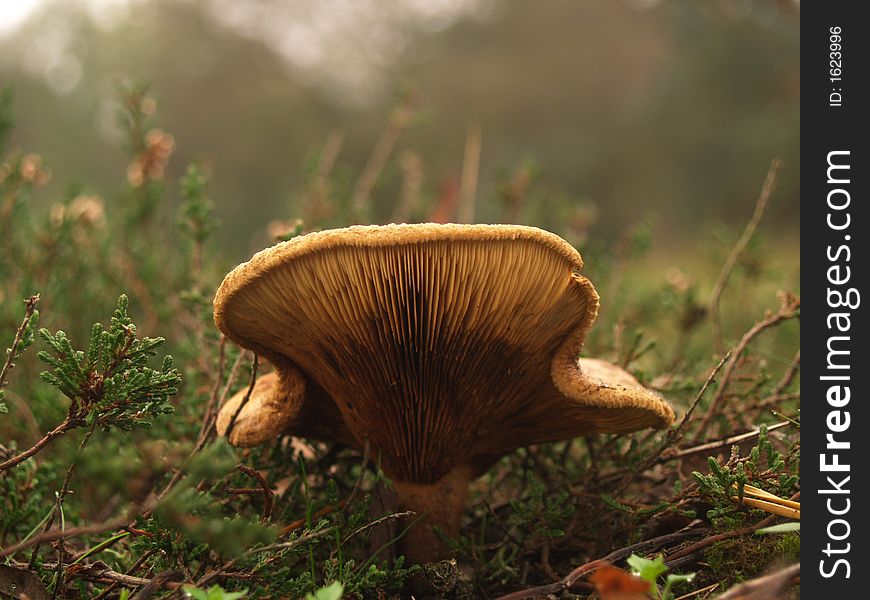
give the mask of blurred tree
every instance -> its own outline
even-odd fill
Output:
[[[778,196],[770,210],[784,235],[797,235],[799,166],[799,28],[791,3],[709,1],[551,2],[545,11],[530,3],[502,0],[420,2],[416,0],[233,3],[222,0],[113,2],[114,11],[93,0],[47,3],[22,27],[0,39],[0,80],[15,84],[20,116],[12,146],[39,149],[56,172],[85,175],[99,189],[120,189],[118,142],[112,107],[117,81],[149,81],[167,129],[175,134],[180,150],[168,166],[168,177],[179,177],[182,166],[196,159],[215,170],[214,199],[227,245],[238,258],[269,241],[264,228],[269,221],[299,217],[309,176],[305,168],[334,131],[343,140],[334,161],[332,194],[346,202],[389,120],[397,81],[415,82],[421,111],[396,143],[371,193],[374,220],[389,221],[402,198],[405,151],[418,155],[426,175],[422,201],[436,202],[439,189],[460,177],[468,122],[480,122],[482,148],[475,215],[479,221],[503,220],[502,173],[514,173],[532,158],[539,167],[526,209],[511,207],[519,219],[565,232],[565,220],[596,205],[595,236],[613,238],[638,219],[656,213],[665,238],[676,241],[696,235],[699,221],[742,222],[750,211],[764,168],[775,155],[785,160]],[[68,181],[54,180],[43,196],[57,195]]]

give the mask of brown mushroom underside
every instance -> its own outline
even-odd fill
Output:
[[[221,408],[215,424],[217,433],[222,436],[227,436],[233,445],[244,447],[259,445],[284,434],[339,443],[350,446],[356,446],[356,441],[344,425],[341,415],[331,398],[313,382],[303,380],[294,368],[287,376],[285,368],[257,376],[253,389],[243,388],[231,397]]]
[[[486,225],[392,225],[348,228],[306,235],[262,251],[228,275],[215,298],[215,322],[228,337],[271,360],[280,368],[296,369],[307,382],[314,382],[336,406],[345,425],[360,447],[366,438],[390,478],[409,485],[436,485],[449,473],[522,446],[598,432],[624,432],[671,423],[674,414],[666,402],[636,385],[633,379],[607,378],[607,372],[590,364],[593,377],[585,375],[577,361],[586,333],[597,315],[598,297],[591,283],[579,273],[583,261],[577,251],[555,235],[530,227]]]

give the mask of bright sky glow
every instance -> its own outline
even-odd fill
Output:
[[[12,33],[39,9],[48,3],[48,0],[0,0],[0,37]],[[123,15],[123,10],[129,5],[131,0],[64,0],[68,2],[76,2],[85,8],[98,25],[111,26],[113,20]]]
[[[323,91],[340,103],[364,104],[385,88],[391,72],[406,54],[419,34],[441,30],[460,20],[479,17],[488,13],[497,0],[263,0],[256,2],[240,2],[236,0],[199,0],[205,12],[218,26],[271,48],[295,75]],[[20,36],[16,43],[0,52],[0,66],[11,64],[41,78],[60,94],[70,93],[78,86],[87,67],[86,55],[74,49],[76,30],[60,17],[65,11],[54,11],[52,7],[80,9],[100,29],[110,31],[130,17],[131,10],[152,0],[0,0],[0,41]],[[191,0],[167,0],[181,3]],[[19,35],[28,26],[26,36]]]
[[[20,25],[42,4],[43,0],[0,0],[0,35],[15,29]]]

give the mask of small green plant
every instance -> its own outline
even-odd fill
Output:
[[[159,371],[147,366],[150,359],[157,354],[156,349],[165,342],[164,338],[137,338],[135,326],[127,313],[128,301],[127,295],[121,295],[108,329],[98,323],[93,326],[87,352],[74,349],[71,342],[64,331],[51,332],[42,328],[38,333],[52,351],[40,351],[37,356],[55,369],[42,372],[40,378],[58,389],[71,400],[68,419],[74,425],[97,425],[104,428],[115,427],[125,430],[150,426],[149,418],[172,412],[168,399],[177,393],[181,380],[178,370],[174,368],[172,357],[167,354]]]
[[[657,583],[659,577],[667,572],[668,568],[661,554],[657,555],[655,559],[646,559],[633,553],[627,560],[633,574],[648,582],[650,586],[649,593],[657,600],[673,600],[674,596],[670,590],[675,584],[692,581],[696,573],[684,574],[667,574],[663,588],[659,590]]]
[[[243,590],[239,592],[227,592],[220,585],[215,585],[205,590],[192,586],[184,586],[183,589],[186,596],[198,600],[237,600],[246,596],[247,590]]]
[[[306,600],[339,600],[342,596],[344,587],[340,582],[336,581],[319,589],[313,594],[306,594]]]
[[[114,428],[125,431],[151,426],[151,419],[174,411],[168,400],[177,393],[182,380],[170,354],[165,356],[160,370],[151,369],[147,364],[157,353],[156,349],[164,343],[164,338],[137,338],[135,325],[127,314],[128,298],[123,294],[119,299],[108,329],[98,322],[92,327],[88,351],[75,349],[66,333],[61,330],[53,333],[44,328],[39,330],[38,335],[50,349],[38,352],[38,359],[54,368],[40,373],[40,379],[61,391],[70,401],[66,418],[33,447],[0,463],[0,471],[8,470],[34,455],[55,439],[73,430],[85,427],[89,430],[79,448],[84,447],[97,427],[107,430]],[[9,355],[16,356],[32,343],[32,326],[34,314],[23,322]]]
[[[531,471],[527,473],[528,492],[527,497],[521,500],[510,501],[514,512],[512,517],[523,529],[532,531],[546,538],[558,538],[565,535],[564,523],[574,510],[570,502],[570,494],[564,489],[556,493],[548,489]]]
[[[748,457],[739,457],[739,447],[734,446],[729,461],[723,466],[713,457],[708,458],[710,472],[707,476],[696,471],[691,474],[697,483],[701,496],[710,500],[715,507],[707,513],[710,519],[734,516],[739,509],[737,501],[743,498],[745,486],[751,483],[769,490],[773,493],[785,497],[792,493],[799,480],[799,476],[791,472],[784,456],[774,448],[768,437],[767,426],[761,425],[757,444],[752,449]],[[789,457],[792,462],[800,453],[795,452]]]

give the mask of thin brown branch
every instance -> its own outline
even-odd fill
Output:
[[[64,538],[71,538],[98,534],[117,529],[123,528],[129,521],[129,517],[125,517],[117,518],[104,522],[76,528],[71,528],[63,530],[59,529],[54,529],[28,539],[3,549],[0,549],[0,559],[12,556],[20,552],[36,545],[57,540]]]
[[[756,204],[754,212],[743,233],[733,248],[726,261],[711,294],[710,303],[710,315],[713,326],[714,340],[717,350],[720,354],[724,352],[724,344],[722,336],[722,328],[719,307],[721,296],[736,264],[755,232],[765,211],[769,199],[776,186],[777,177],[783,162],[779,159],[774,159],[771,163]]]
[[[45,525],[42,533],[44,533],[50,530],[58,516],[62,514],[64,500],[69,492],[70,486],[76,467],[78,459],[82,451],[90,439],[95,429],[97,422],[95,421],[87,431],[79,445],[76,454],[69,465],[60,490],[57,494],[54,508],[51,515]],[[56,583],[53,589],[52,596],[56,597],[58,590],[63,587],[64,577],[63,569],[64,557],[64,543],[62,537],[58,546],[58,560]],[[34,569],[39,549],[38,543],[32,551],[30,562],[30,569]],[[63,532],[64,527],[62,522],[61,532]]]
[[[127,570],[123,575],[125,577],[129,577],[139,570],[145,562],[159,551],[156,549],[151,549],[142,554]],[[111,584],[98,594],[93,600],[102,600],[104,599],[121,584],[125,583],[124,581],[113,579]],[[113,571],[112,571],[112,575],[119,575]],[[107,579],[112,579],[112,577],[108,575]],[[93,565],[87,565],[90,567]]]
[[[540,561],[541,567],[545,574],[553,581],[558,581],[561,579],[550,563],[551,542],[548,540],[542,544],[540,555]]]
[[[25,300],[25,315],[15,334],[12,344],[7,353],[6,359],[0,371],[0,389],[6,387],[7,383],[6,378],[10,370],[15,366],[14,361],[18,353],[18,349],[27,330],[32,320],[37,305],[40,299],[39,294],[34,294]]]
[[[693,438],[693,442],[698,442],[714,417],[718,414],[725,397],[725,393],[739,360],[752,340],[762,332],[783,322],[799,316],[800,312],[800,299],[790,294],[782,294],[780,298],[781,305],[779,310],[775,313],[766,315],[764,319],[756,323],[746,332],[738,343],[733,349],[730,357],[725,366],[721,382],[701,423]]]
[[[355,482],[353,487],[344,504],[344,509],[349,510],[361,486],[365,476],[370,454],[370,445],[368,437],[364,438],[363,456],[360,468],[360,472],[359,476]]]
[[[497,513],[488,500],[484,499],[483,502],[485,508],[488,514],[492,517],[494,526],[504,535],[506,539],[519,548],[523,546],[522,542],[515,537],[505,525]]]
[[[302,545],[310,541],[329,535],[334,534],[338,528],[334,526],[327,527],[287,542],[273,544],[247,550],[242,555],[227,562],[219,568],[211,571],[207,573],[196,582],[196,587],[204,587],[227,572],[239,561],[249,556],[266,552],[271,552],[291,549]]]
[[[706,391],[712,383],[719,372],[733,354],[733,349],[728,351],[714,368],[697,394],[689,408],[678,426],[669,432],[666,444],[666,448],[679,443],[685,432],[685,427],[690,421],[694,412],[704,395]]]
[[[405,512],[392,513],[379,518],[360,527],[351,533],[341,541],[340,545],[343,545],[352,538],[367,530],[382,524],[383,523],[391,520],[409,518],[414,516],[417,514],[412,511],[403,511]]]
[[[236,469],[247,475],[256,479],[260,486],[260,491],[264,499],[264,506],[261,521],[268,522],[271,518],[273,503],[274,492],[264,478],[261,473],[243,464],[239,464]]]
[[[222,392],[216,404],[218,407],[222,406],[227,395],[236,378],[246,352],[241,352],[234,363]],[[205,435],[200,434],[194,447],[185,460],[185,464],[204,447],[209,438],[209,434],[214,424],[214,418],[211,418],[211,424],[204,427]],[[163,498],[181,479],[184,473],[184,467],[182,466],[176,470],[169,482],[160,492],[156,494],[158,500]],[[142,515],[146,517],[150,515],[150,509]],[[217,416],[215,410],[213,417]]]
[[[219,347],[218,370],[209,400],[205,409],[200,431],[197,438],[196,446],[200,446],[209,435],[216,419],[217,408],[219,407],[218,401],[224,373],[226,358],[226,344],[227,340],[226,336],[221,335]]]
[[[302,200],[303,212],[302,216],[304,224],[316,223],[328,215],[331,209],[328,205],[329,185],[329,176],[343,143],[343,135],[339,132],[335,130],[329,132],[328,136],[320,153],[317,165],[306,186]]]
[[[333,512],[338,509],[342,509],[347,503],[342,499],[337,505],[329,505],[324,507],[312,514],[310,519],[312,523],[317,519],[319,519]],[[300,519],[290,523],[279,530],[278,537],[283,537],[304,526],[308,523],[308,519]]]
[[[79,421],[71,416],[68,416],[64,421],[48,433],[33,446],[27,450],[10,458],[0,464],[0,472],[7,470],[35,455],[45,448],[49,444],[57,438],[74,429],[79,426]]]
[[[180,594],[178,590],[184,583],[184,573],[179,570],[165,571],[157,574],[129,600],[148,600],[161,590],[166,588],[177,590],[169,597],[178,597]]]
[[[371,155],[356,183],[351,196],[351,207],[357,218],[366,211],[371,193],[385,166],[400,136],[409,126],[415,113],[415,107],[416,101],[415,94],[411,93],[406,96],[396,109],[391,114],[387,125],[376,143]]]
[[[245,352],[241,352],[232,366],[228,377],[216,405],[218,408],[222,407],[238,375],[243,359],[247,353]]]
[[[709,594],[716,590],[722,583],[717,582],[678,597],[674,600],[697,600],[709,597]]]
[[[683,541],[688,538],[697,537],[707,532],[707,528],[693,528],[695,529],[682,530],[669,534],[650,539],[630,546],[613,551],[603,558],[586,563],[574,569],[567,575],[556,583],[526,589],[501,596],[496,600],[529,600],[534,598],[545,597],[551,594],[559,594],[569,589],[579,583],[581,579],[589,575],[605,564],[612,564],[625,558],[634,553],[646,553],[659,548]]]
[[[778,515],[770,515],[761,521],[751,525],[719,534],[707,537],[695,543],[681,549],[670,555],[666,556],[665,563],[671,565],[680,559],[694,555],[699,551],[721,541],[753,534],[757,530],[768,526],[774,522]]]
[[[225,487],[224,492],[228,494],[239,495],[262,495],[264,490],[260,487],[253,488],[245,488]]]
[[[626,489],[631,481],[638,473],[642,473],[651,467],[666,461],[673,457],[675,445],[683,438],[686,426],[690,421],[694,412],[707,390],[731,355],[730,350],[713,369],[696,395],[692,403],[677,427],[669,430],[665,440],[658,452],[651,455],[638,465],[618,472],[622,474],[622,480],[612,493],[619,494]]]
[[[257,377],[259,358],[257,354],[254,354],[251,368],[251,372],[249,384],[246,394],[230,419],[225,435],[225,436],[229,440],[237,419],[242,410],[249,401],[255,385]]]
[[[735,444],[757,437],[762,429],[758,428],[745,433],[732,436],[719,440],[713,441],[688,448],[677,450],[662,457],[660,462],[664,462],[681,458],[690,455],[709,451],[724,447],[729,447]],[[767,432],[774,431],[792,424],[786,421],[767,426]]]
[[[66,570],[67,576],[80,578],[99,583],[110,583],[114,584],[93,599],[97,600],[103,598],[118,585],[122,585],[133,588],[150,584],[154,580],[129,575],[128,573],[120,573],[113,570],[100,560],[89,564],[76,564],[68,566]],[[176,589],[183,584],[178,582],[166,582],[166,589]],[[47,562],[42,565],[47,569],[54,569],[58,564],[54,562]],[[27,564],[14,561],[11,564],[17,568],[26,568]],[[153,553],[145,553],[150,557]]]
[[[723,367],[732,355],[732,351],[729,351],[713,369],[696,395],[692,403],[677,427],[670,430],[660,451],[643,463],[642,467],[638,469],[632,469],[632,472],[642,472],[654,465],[662,462],[661,458],[667,455],[669,450],[679,443],[683,436],[687,425],[690,421],[695,410],[704,396],[707,390]]]
[[[788,368],[770,394],[759,403],[759,407],[761,408],[775,404],[785,399],[791,399],[789,395],[784,393],[786,389],[790,386],[794,379],[800,369],[801,356],[800,355],[800,350],[798,350],[792,360]]]
[[[473,223],[475,218],[476,195],[479,176],[479,170],[481,150],[481,127],[479,121],[469,125],[467,129],[460,187],[460,197],[458,215],[458,222],[463,223]]]
[[[793,392],[789,393],[782,393],[768,396],[759,402],[756,407],[759,412],[766,410],[770,410],[776,414],[778,414],[773,408],[783,402],[796,400],[800,400],[801,396],[800,392]]]

